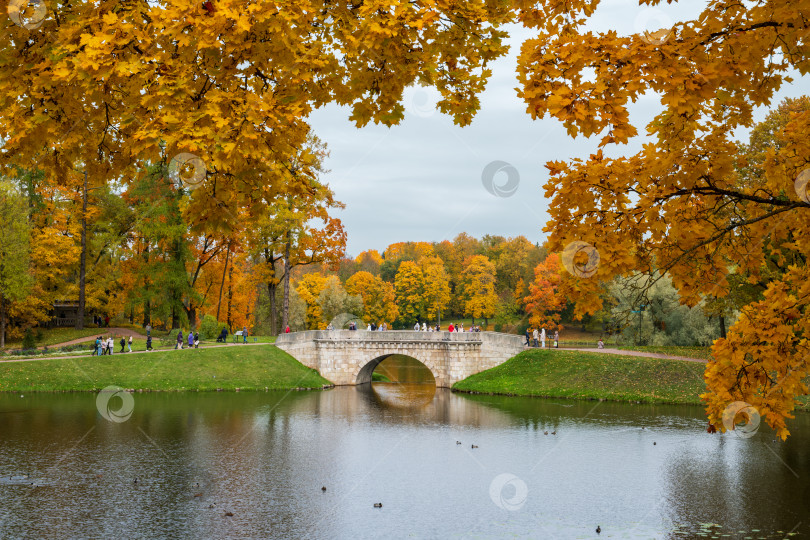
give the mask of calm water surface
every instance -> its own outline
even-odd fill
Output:
[[[121,424],[108,421],[97,412],[95,394],[0,395],[0,538],[126,537],[425,538],[596,538],[595,527],[601,525],[601,538],[777,538],[810,536],[810,420],[802,413],[790,425],[794,435],[785,443],[776,443],[766,426],[750,440],[705,432],[706,421],[699,407],[659,406],[452,394],[436,387],[412,365],[402,362],[377,368],[395,381],[415,380],[423,382],[380,384],[312,392],[134,394],[134,414]]]

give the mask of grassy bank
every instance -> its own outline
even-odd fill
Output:
[[[469,392],[569,398],[603,399],[623,401],[700,404],[699,396],[705,389],[703,378],[704,365],[694,362],[613,355],[575,351],[555,351],[534,349],[525,351],[497,367],[472,376],[455,384],[452,390]]]
[[[95,391],[111,385],[138,390],[175,391],[190,390],[211,391],[220,390],[253,390],[303,388],[319,388],[330,383],[315,371],[306,367],[278,348],[268,346],[242,346],[116,354],[109,356],[15,362],[0,362],[0,391],[30,392],[35,391]]]

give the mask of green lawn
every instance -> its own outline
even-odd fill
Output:
[[[238,388],[245,390],[304,388],[319,388],[330,383],[315,371],[304,366],[287,354],[274,346],[256,346],[189,349],[181,351],[155,351],[147,353],[130,353],[99,357],[86,356],[57,360],[38,360],[26,362],[0,362],[0,391],[94,391],[112,385],[138,390],[232,390]]]
[[[555,351],[534,349],[523,352],[499,366],[472,376],[455,384],[453,390],[472,392],[533,396],[602,399],[625,401],[701,404],[699,396],[705,389],[703,378],[704,365],[687,361],[634,357],[574,351]]]

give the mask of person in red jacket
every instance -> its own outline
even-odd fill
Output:
[[[290,333],[291,331],[289,324],[288,326],[287,324],[285,331],[285,333]]]
[[[454,326],[451,322],[448,328],[449,333],[450,332],[454,332]]]

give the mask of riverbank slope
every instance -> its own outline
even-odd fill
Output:
[[[471,376],[453,385],[453,391],[528,396],[664,403],[702,404],[698,396],[706,390],[703,375],[705,364],[689,361],[615,355],[574,351],[532,349],[523,352],[497,367]]]
[[[0,362],[0,391],[10,392],[96,391],[111,385],[129,389],[151,391],[192,391],[288,389],[299,388],[320,388],[331,383],[284,352],[272,345],[246,345],[239,346],[130,353],[121,353],[99,357],[85,356],[81,357],[13,362]]]

